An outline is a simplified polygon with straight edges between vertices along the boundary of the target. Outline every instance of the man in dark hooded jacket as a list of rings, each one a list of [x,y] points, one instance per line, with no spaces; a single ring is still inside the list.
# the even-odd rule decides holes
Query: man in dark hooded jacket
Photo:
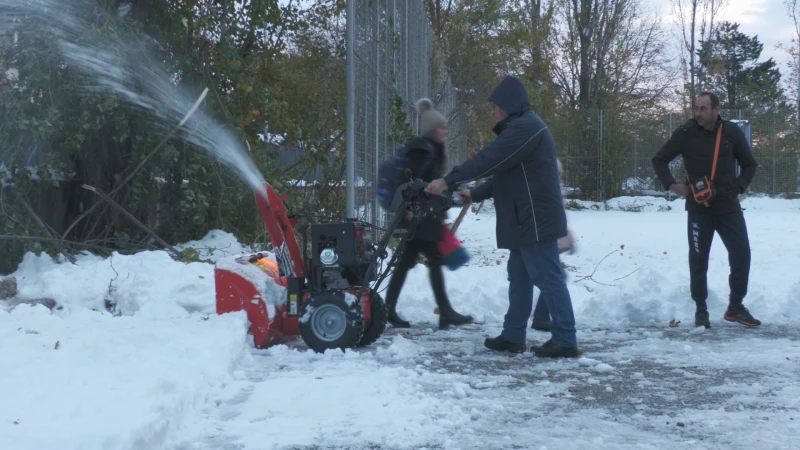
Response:
[[[520,80],[508,75],[489,97],[492,107],[492,115],[498,121],[493,130],[498,136],[495,141],[472,158],[459,165],[443,178],[432,182],[428,189],[434,193],[441,193],[449,187],[490,176],[489,181],[469,191],[458,192],[468,201],[479,201],[492,198],[496,209],[496,237],[498,247],[511,250],[508,265],[509,295],[509,308],[505,318],[502,332],[498,337],[486,339],[485,346],[490,349],[517,352],[525,351],[527,322],[531,314],[534,286],[539,287],[545,299],[552,318],[551,325],[552,338],[541,346],[535,346],[530,349],[539,356],[562,357],[574,357],[578,355],[574,314],[564,272],[559,261],[558,239],[567,235],[566,216],[562,200],[554,141],[546,125],[530,108],[528,94]]]

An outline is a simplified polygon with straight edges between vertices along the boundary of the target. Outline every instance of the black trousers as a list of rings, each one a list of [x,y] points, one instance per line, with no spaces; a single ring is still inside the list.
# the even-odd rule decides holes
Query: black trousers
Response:
[[[730,291],[730,306],[740,306],[747,292],[751,259],[751,254],[749,240],[743,212],[720,215],[716,214],[693,212],[689,211],[688,216],[688,227],[690,282],[691,295],[697,304],[699,309],[705,310],[707,295],[707,275],[709,256],[714,233],[718,233],[727,250],[730,269],[729,281]]]
[[[388,306],[396,305],[399,295],[409,271],[416,263],[420,253],[424,254],[428,262],[429,276],[435,299],[441,314],[450,312],[452,308],[446,293],[442,268],[443,258],[438,249],[437,242],[419,239],[411,239],[405,243],[405,248],[393,273],[387,289],[386,302]]]

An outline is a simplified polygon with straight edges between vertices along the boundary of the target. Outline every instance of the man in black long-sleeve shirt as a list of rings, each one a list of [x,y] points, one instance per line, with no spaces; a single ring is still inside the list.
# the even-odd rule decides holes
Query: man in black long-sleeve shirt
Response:
[[[752,327],[761,325],[742,304],[747,291],[751,257],[747,228],[738,196],[745,191],[754,176],[757,165],[744,134],[735,123],[720,119],[719,98],[714,93],[704,92],[697,97],[695,117],[679,127],[652,159],[653,167],[664,187],[679,196],[686,196],[686,210],[688,214],[688,231],[691,296],[696,303],[695,326],[710,327],[707,305],[707,275],[709,255],[714,233],[718,233],[728,252],[730,271],[729,281],[730,291],[729,305],[723,317],[727,320]],[[688,181],[679,184],[670,172],[668,164],[679,155],[683,157]],[[716,192],[709,201],[697,201],[694,194],[702,189],[702,182],[707,180]],[[718,158],[714,168],[714,154],[719,139]],[[741,168],[741,173],[737,176],[737,161]],[[689,182],[695,191],[691,190]]]

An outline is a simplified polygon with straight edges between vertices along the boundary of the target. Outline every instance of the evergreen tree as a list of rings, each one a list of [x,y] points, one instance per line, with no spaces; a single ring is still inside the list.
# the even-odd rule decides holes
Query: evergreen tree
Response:
[[[776,63],[772,58],[765,61],[759,61],[763,47],[757,36],[750,37],[740,32],[738,23],[723,22],[719,27],[711,40],[703,41],[698,54],[702,69],[701,77],[703,86],[716,92],[720,97],[724,109],[744,109],[756,111],[772,111],[786,106],[786,99],[784,91],[780,85],[781,75]]]

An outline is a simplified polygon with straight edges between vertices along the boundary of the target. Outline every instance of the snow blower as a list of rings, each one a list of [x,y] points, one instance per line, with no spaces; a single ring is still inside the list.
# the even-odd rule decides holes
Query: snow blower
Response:
[[[298,227],[303,242],[302,253],[295,237],[294,229],[303,216],[287,214],[286,195],[278,196],[267,182],[255,192],[255,200],[273,245],[274,259],[259,253],[221,259],[215,265],[216,309],[218,314],[244,310],[250,323],[249,330],[256,348],[265,348],[288,341],[300,335],[309,348],[319,352],[335,348],[341,349],[371,345],[381,336],[387,324],[387,311],[378,289],[399,260],[407,237],[412,235],[414,225],[425,216],[442,214],[452,205],[449,196],[434,195],[426,190],[427,183],[415,179],[398,187],[389,212],[394,212],[394,217],[381,239],[376,241],[377,227],[363,221],[351,219],[341,222],[312,224]],[[399,245],[386,264],[388,243],[393,236],[400,239]],[[410,222],[406,217],[408,211],[414,213]],[[310,247],[307,240],[309,234],[311,238]]]

